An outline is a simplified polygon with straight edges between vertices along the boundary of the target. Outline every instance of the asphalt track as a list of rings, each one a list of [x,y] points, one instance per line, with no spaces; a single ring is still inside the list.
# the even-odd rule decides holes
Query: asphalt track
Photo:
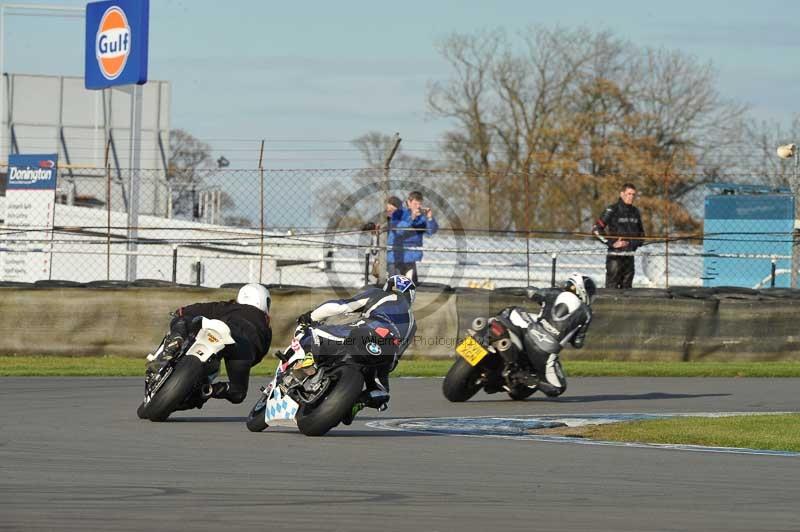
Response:
[[[800,379],[752,379],[596,378],[572,379],[566,395],[554,401],[534,397],[521,403],[483,394],[466,404],[449,404],[441,396],[439,379],[394,379],[392,407],[387,413],[364,412],[351,427],[339,427],[323,438],[306,438],[290,429],[271,429],[259,435],[247,432],[243,419],[262,380],[254,381],[250,396],[243,406],[214,401],[200,411],[179,414],[161,425],[136,419],[135,410],[140,398],[141,380],[132,378],[1,378],[0,383],[0,530],[119,531],[175,530],[229,532],[248,529],[278,531],[482,530],[635,531],[660,530],[737,531],[800,530],[800,457],[703,453],[646,448],[610,447],[388,431],[366,426],[380,420],[423,417],[552,415],[629,412],[767,412],[800,410]]]

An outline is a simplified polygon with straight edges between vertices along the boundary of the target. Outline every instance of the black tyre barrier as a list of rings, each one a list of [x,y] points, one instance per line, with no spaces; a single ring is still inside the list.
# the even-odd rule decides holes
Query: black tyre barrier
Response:
[[[670,287],[668,290],[670,294],[673,298],[708,299],[714,292],[715,288],[693,287]]]
[[[417,291],[429,292],[446,293],[452,293],[456,291],[449,285],[440,283],[432,283],[424,282],[417,286]]]
[[[766,288],[759,291],[762,297],[766,299],[800,299],[800,290],[788,288]]]
[[[116,280],[100,280],[96,281],[91,281],[84,284],[83,286],[87,288],[126,288],[130,287],[130,283],[128,281]]]
[[[35,287],[48,287],[46,288],[55,287],[60,287],[80,288],[85,287],[83,283],[75,281],[63,280],[38,280],[33,283]]]
[[[193,285],[178,285],[169,281],[164,280],[160,279],[137,279],[131,283],[130,282],[130,286],[137,287],[162,287],[185,286],[195,286]]]
[[[509,295],[526,297],[527,293],[527,288],[515,287],[504,287],[498,288],[495,291],[501,294],[505,294]]]

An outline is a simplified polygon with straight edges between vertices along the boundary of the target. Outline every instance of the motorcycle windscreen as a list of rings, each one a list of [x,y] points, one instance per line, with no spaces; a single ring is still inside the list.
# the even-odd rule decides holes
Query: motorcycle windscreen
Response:
[[[288,424],[295,424],[295,418],[299,405],[289,397],[282,395],[280,389],[276,387],[270,395],[268,399],[265,411],[266,422],[273,425],[277,421],[292,421]]]

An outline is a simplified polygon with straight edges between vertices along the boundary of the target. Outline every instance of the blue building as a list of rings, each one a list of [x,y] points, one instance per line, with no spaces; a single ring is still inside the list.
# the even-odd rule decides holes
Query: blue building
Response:
[[[776,272],[775,287],[791,287],[792,238],[795,222],[794,197],[789,189],[750,185],[714,184],[708,186],[708,194],[705,199],[704,233],[703,248],[704,253],[703,276],[704,286],[738,286],[754,288],[770,286],[773,260]]]

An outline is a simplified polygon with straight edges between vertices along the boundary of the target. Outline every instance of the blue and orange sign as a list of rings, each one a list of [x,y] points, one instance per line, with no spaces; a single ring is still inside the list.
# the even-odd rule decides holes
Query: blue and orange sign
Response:
[[[85,76],[85,85],[87,89],[101,89],[116,85],[144,84],[147,80],[149,14],[149,0],[107,0],[87,4],[86,13]]]
[[[8,190],[28,190],[37,189],[52,190],[56,189],[57,175],[57,154],[9,154],[8,167]]]

